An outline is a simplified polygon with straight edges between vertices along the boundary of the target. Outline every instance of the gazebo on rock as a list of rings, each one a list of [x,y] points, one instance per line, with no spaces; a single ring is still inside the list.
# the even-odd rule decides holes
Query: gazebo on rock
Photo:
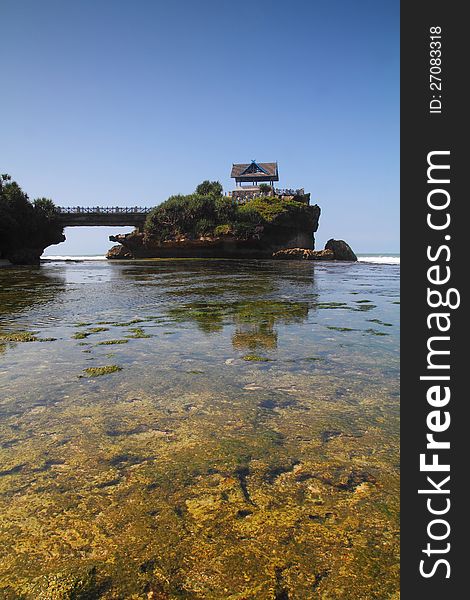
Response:
[[[304,189],[299,189],[295,190],[291,189],[280,189],[274,188],[274,183],[279,181],[278,162],[271,162],[263,163],[252,160],[251,163],[232,163],[231,178],[235,180],[235,188],[227,194],[237,203],[242,203],[258,196],[304,196]]]
[[[247,164],[233,164],[232,167],[231,178],[234,178],[237,186],[243,187],[244,182],[245,183],[251,184],[250,187],[256,187],[261,183],[267,183],[272,186],[274,182],[279,181],[278,166],[277,162],[261,163],[257,163],[254,159],[252,162]]]

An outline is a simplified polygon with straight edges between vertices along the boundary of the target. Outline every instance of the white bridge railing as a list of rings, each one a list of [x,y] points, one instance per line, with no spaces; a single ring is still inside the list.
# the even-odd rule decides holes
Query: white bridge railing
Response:
[[[153,208],[141,207],[58,207],[57,211],[61,214],[148,214]]]
[[[304,188],[295,189],[287,188],[279,189],[281,188],[271,188],[265,191],[258,188],[260,187],[250,188],[249,186],[245,187],[241,186],[233,190],[226,192],[224,196],[236,199],[237,201],[256,198],[260,197],[271,196],[283,197],[284,196],[304,196]]]

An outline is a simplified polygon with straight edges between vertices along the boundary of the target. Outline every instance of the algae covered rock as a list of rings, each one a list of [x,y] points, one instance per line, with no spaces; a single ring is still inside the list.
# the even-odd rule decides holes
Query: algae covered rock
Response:
[[[42,576],[33,581],[24,592],[25,598],[37,600],[92,600],[99,597],[99,591],[96,580],[96,567],[92,567],[82,570],[77,573],[65,572],[54,573]]]
[[[301,248],[286,248],[273,253],[272,257],[276,259],[287,260],[334,260],[335,256],[333,250],[322,250],[318,251]]]
[[[84,369],[84,371],[88,377],[96,377],[113,373],[123,370],[121,369],[123,368],[116,365],[109,365],[105,366],[97,367],[92,367]]]

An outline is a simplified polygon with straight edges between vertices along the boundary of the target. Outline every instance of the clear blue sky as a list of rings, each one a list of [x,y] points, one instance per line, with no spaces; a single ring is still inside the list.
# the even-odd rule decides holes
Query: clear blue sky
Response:
[[[1,100],[0,171],[10,173],[31,197],[48,196],[60,205],[156,205],[174,193],[190,193],[202,179],[218,179],[229,190],[231,162],[278,161],[281,187],[304,187],[322,208],[317,248],[331,237],[346,239],[357,252],[393,252],[399,250],[399,0],[314,0],[266,1],[186,0],[182,1],[118,0],[2,0],[0,50],[3,68]],[[109,246],[107,230],[86,228],[66,231],[69,241],[49,250],[49,254],[103,253]]]

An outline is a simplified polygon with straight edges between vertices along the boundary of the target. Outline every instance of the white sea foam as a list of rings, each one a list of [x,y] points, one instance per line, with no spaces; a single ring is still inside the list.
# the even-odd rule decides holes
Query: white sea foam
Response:
[[[400,256],[396,255],[371,255],[367,256],[358,256],[358,261],[361,262],[380,264],[384,264],[399,265],[400,263]]]
[[[104,255],[88,256],[76,256],[54,255],[43,255],[40,260],[55,261],[102,261],[107,259]]]

